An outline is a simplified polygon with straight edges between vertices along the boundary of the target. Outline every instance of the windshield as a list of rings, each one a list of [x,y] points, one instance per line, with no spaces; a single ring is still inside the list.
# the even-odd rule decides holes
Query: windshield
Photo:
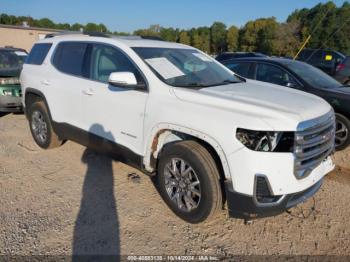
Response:
[[[27,55],[26,53],[22,51],[8,50],[4,50],[0,51],[0,70],[7,69],[16,69],[21,68]]]
[[[133,49],[149,66],[159,79],[172,86],[180,87],[197,88],[221,85],[232,83],[242,82],[241,80],[232,74],[232,73],[216,63],[215,60],[208,56],[201,53],[194,49],[157,48],[147,48],[135,47]]]
[[[288,61],[290,62],[284,64],[288,67],[288,68],[294,72],[306,82],[313,87],[318,88],[336,88],[341,86],[341,84],[325,73],[319,69],[315,67],[305,63],[296,61]]]

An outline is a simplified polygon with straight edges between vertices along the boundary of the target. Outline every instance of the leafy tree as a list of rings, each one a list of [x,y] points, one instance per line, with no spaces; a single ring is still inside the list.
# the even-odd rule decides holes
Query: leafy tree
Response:
[[[252,52],[256,51],[269,53],[269,54],[274,52],[273,43],[276,37],[276,31],[278,27],[278,22],[277,24],[275,17],[265,18],[258,19],[254,21],[250,21],[241,29],[240,34],[240,49],[243,51]]]
[[[89,23],[85,25],[84,30],[88,32],[107,32],[107,30],[106,26],[102,24]]]
[[[178,37],[178,30],[173,28],[172,27],[168,28],[161,27],[160,30],[160,37],[165,40],[167,41],[176,42]]]
[[[179,43],[186,44],[186,45],[190,45],[191,44],[191,40],[189,35],[187,31],[181,31],[179,35]]]
[[[226,50],[226,26],[224,23],[220,22],[214,22],[210,29],[211,42],[212,48],[213,53],[220,53]]]
[[[54,22],[51,20],[47,18],[43,18],[39,20],[34,20],[34,26],[46,28],[54,28],[56,27]]]
[[[78,23],[74,23],[71,27],[71,30],[74,31],[80,31],[81,29],[84,30],[84,26],[82,24]]]
[[[278,26],[276,33],[276,38],[274,42],[274,54],[278,56],[281,56],[294,57],[294,56],[301,45],[301,40],[299,32],[300,30],[300,25],[298,21],[292,21],[288,23],[283,23]]]
[[[231,51],[236,51],[238,47],[239,29],[235,26],[231,26],[227,31],[227,37],[226,35],[227,43],[227,50],[233,52]]]
[[[66,30],[71,30],[71,25],[67,23],[60,23],[55,26],[57,29]]]

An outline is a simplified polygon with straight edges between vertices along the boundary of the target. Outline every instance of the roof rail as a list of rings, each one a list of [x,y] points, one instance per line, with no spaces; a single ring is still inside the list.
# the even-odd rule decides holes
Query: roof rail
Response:
[[[60,32],[49,34],[46,35],[45,38],[52,38],[57,36],[70,35],[86,35],[98,37],[110,37],[109,35],[101,32],[83,31],[85,32],[77,31],[62,31]]]
[[[166,41],[164,39],[158,36],[139,36],[143,39],[151,40],[162,41]]]
[[[48,34],[44,37],[47,38],[52,38],[57,36],[68,35],[73,35],[71,34],[78,35],[83,33],[79,31],[62,31],[60,32]]]
[[[100,32],[96,32],[84,31],[85,32],[77,31],[62,31],[60,32],[49,34],[46,35],[45,38],[52,38],[57,36],[70,35],[85,35],[97,37],[104,37],[109,38],[114,37],[112,38],[129,39],[131,40],[136,39],[144,39],[148,40],[165,41],[165,40],[160,37],[156,36],[136,36],[138,35],[123,36],[113,35]]]

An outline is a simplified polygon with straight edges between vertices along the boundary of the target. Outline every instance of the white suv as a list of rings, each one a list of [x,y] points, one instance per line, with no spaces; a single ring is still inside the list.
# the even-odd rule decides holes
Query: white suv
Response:
[[[147,174],[157,176],[159,190],[164,200],[175,214],[188,222],[197,223],[209,218],[226,203],[231,216],[247,219],[278,214],[298,204],[314,194],[321,186],[323,177],[334,168],[330,155],[334,147],[334,114],[329,104],[320,98],[306,93],[269,84],[245,79],[236,75],[204,53],[192,47],[179,44],[136,37],[122,38],[81,34],[62,34],[49,37],[35,44],[22,71],[21,78],[23,93],[23,102],[34,140],[41,148],[51,148],[59,146],[68,139],[110,155],[118,160],[138,168]]]

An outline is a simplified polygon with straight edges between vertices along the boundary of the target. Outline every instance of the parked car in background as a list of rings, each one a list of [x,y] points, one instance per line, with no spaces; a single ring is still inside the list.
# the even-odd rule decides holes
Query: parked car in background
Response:
[[[236,58],[251,57],[265,57],[267,56],[261,53],[255,52],[225,52],[220,54],[215,58],[215,59],[220,62],[230,59]]]
[[[350,130],[350,88],[343,85],[320,70],[306,63],[289,59],[277,58],[242,58],[240,59],[234,59],[223,62],[223,64],[236,73],[247,78],[284,86],[311,93],[320,96],[332,105],[336,113],[336,150],[342,150],[350,144],[350,138],[349,134]]]
[[[7,47],[9,48],[0,48],[0,112],[18,112],[22,110],[21,95],[21,88],[19,80],[20,73],[24,62],[27,56],[26,50],[21,49],[13,48]]]
[[[334,151],[335,117],[331,106],[321,98],[306,93],[256,81],[241,79],[213,58],[192,47],[164,41],[146,40],[141,37],[117,37],[68,34],[54,36],[40,41],[34,45],[21,74],[21,82],[24,94],[23,101],[33,139],[41,147],[46,149],[61,146],[66,139],[72,140],[101,152],[110,154],[118,160],[138,168],[147,174],[156,176],[159,192],[172,211],[181,218],[193,224],[214,216],[226,200],[230,216],[249,219],[278,214],[302,202],[316,193],[321,186],[324,176],[334,168],[330,155]],[[316,140],[320,146],[313,146]]]
[[[297,60],[299,60],[305,62],[314,66],[320,69],[330,75],[333,76],[335,75],[337,66],[345,59],[345,55],[337,51],[332,50],[328,49],[303,49],[298,56]]]
[[[337,66],[336,71],[334,77],[336,80],[345,85],[349,85],[350,83],[350,56],[348,56]]]

